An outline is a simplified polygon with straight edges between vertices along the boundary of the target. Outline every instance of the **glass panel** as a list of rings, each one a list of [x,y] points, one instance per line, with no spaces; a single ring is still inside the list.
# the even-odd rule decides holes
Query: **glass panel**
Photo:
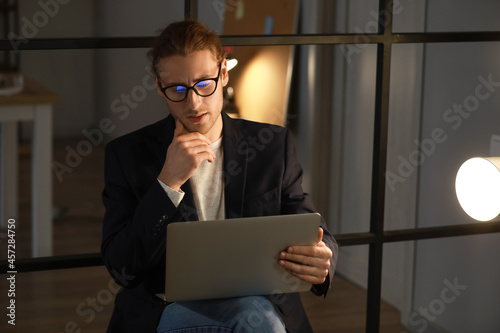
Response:
[[[420,117],[422,81],[422,74],[424,66],[423,55],[424,46],[419,44],[399,44],[392,47],[390,94],[389,113],[388,143],[387,158],[385,212],[385,229],[402,229],[415,227],[416,221],[417,190],[418,168],[406,169],[402,166],[403,161],[407,161],[410,155],[413,156],[418,148],[417,144],[420,134]]]
[[[427,1],[427,18],[426,31],[431,32],[462,31],[496,31],[500,30],[500,23],[497,15],[500,10],[500,2],[496,1],[486,0],[471,1],[463,0],[458,1],[454,0]]]
[[[299,5],[299,0],[282,0],[273,2],[240,0],[215,0],[213,1],[199,1],[198,19],[217,32],[223,34],[289,34],[297,32],[305,34],[332,33],[352,33],[361,36],[379,31],[380,26],[384,26],[386,22],[378,22],[379,0],[362,1],[326,0],[311,2],[304,1]],[[163,1],[148,0],[140,2],[128,0],[120,2],[119,10],[112,1],[92,1],[84,0],[35,2],[24,0],[19,0],[19,22],[17,28],[11,21],[6,35],[13,41],[17,36],[27,39],[61,37],[69,38],[92,37],[153,36],[160,29],[172,22],[184,19],[184,1],[167,0]],[[500,27],[495,15],[500,9],[498,2],[488,0],[474,1],[437,0],[427,3],[422,1],[400,0],[394,2],[393,19],[393,31],[398,32],[416,32],[471,31],[497,31]],[[301,27],[297,27],[299,7],[302,21]]]
[[[139,2],[135,1],[120,1],[119,4],[113,1],[93,1],[85,0],[57,1],[39,1],[19,0],[19,22],[17,34],[27,39],[38,38],[49,38],[62,37],[66,38],[87,37],[149,36],[156,35],[157,30],[165,27],[168,23],[184,19],[184,2],[172,0],[163,1],[147,0]]]
[[[333,66],[331,70],[331,88],[324,87],[322,97],[328,100],[330,104],[320,104],[332,113],[330,127],[331,134],[330,141],[331,158],[330,183],[331,196],[329,201],[331,224],[339,229],[333,229],[338,233],[365,232],[369,230],[371,198],[371,189],[374,115],[376,64],[376,45],[341,45],[333,47]],[[326,71],[328,67],[320,70]]]
[[[95,29],[98,23],[97,14],[97,5],[95,1],[75,0],[77,1],[41,1],[37,2],[22,0],[18,1],[19,5],[18,15],[19,21],[17,28],[19,35],[27,39],[51,37],[90,37],[96,34]]]
[[[313,2],[293,0],[283,0],[268,2],[261,0],[257,1],[241,0],[217,0],[215,1],[199,1],[199,20],[218,32],[228,35],[292,34],[351,33],[366,34],[375,33],[379,31],[378,16],[378,0],[337,1],[323,0]],[[302,21],[301,26],[297,25],[299,15]]]
[[[427,1],[399,0],[394,1],[393,18],[393,32],[397,33],[414,32],[425,32],[426,12],[426,7],[429,2]],[[430,2],[434,3],[435,1]]]
[[[418,45],[393,45],[388,157],[386,179],[386,229],[399,229],[443,225],[474,221],[464,213],[459,204],[455,192],[455,177],[460,165],[468,159],[477,156],[498,156],[498,132],[500,97],[497,93],[500,71],[497,56],[500,52],[500,43],[458,43]]]
[[[375,0],[359,1],[361,0],[349,1],[344,0],[334,1],[324,0],[319,2],[319,6],[318,15],[321,20],[318,26],[318,30],[311,33],[358,34],[361,43],[367,39],[366,34],[374,34],[380,32],[380,26],[384,26],[385,22],[379,22],[379,1]]]
[[[459,0],[461,1],[451,0],[419,1],[406,0],[394,1],[395,6],[393,31],[398,32],[455,32],[478,31],[496,31],[500,30],[500,24],[497,19],[497,14],[500,10],[500,4],[498,1],[484,0],[475,1]]]
[[[58,100],[53,109],[53,154],[51,158],[54,196],[52,209],[54,221],[53,254],[58,255],[95,252],[100,251],[102,220],[104,213],[101,196],[103,185],[103,154],[105,143],[116,137],[137,129],[165,117],[168,113],[164,99],[157,94],[154,78],[150,72],[145,49],[115,49],[109,50],[21,51],[21,69],[27,86],[34,81],[57,95]],[[17,258],[31,256],[32,231],[31,226],[32,190],[31,167],[33,122],[23,121],[20,133],[21,138],[19,168],[19,206],[17,220]],[[6,257],[2,247],[2,258]]]
[[[455,192],[455,177],[460,165],[468,159],[477,156],[497,156],[499,131],[497,125],[500,121],[500,96],[497,92],[500,80],[500,66],[496,58],[500,51],[500,43],[457,43],[416,45],[394,45],[391,72],[391,87],[388,154],[386,180],[386,229],[399,229],[475,222],[461,210]]]
[[[156,85],[147,54],[148,49],[111,49],[109,50],[98,50],[97,57],[97,71],[99,79],[97,83],[96,97],[98,101],[98,119],[111,118],[116,125],[116,129],[110,134],[110,138],[114,138],[152,123],[164,117],[169,113],[165,100],[157,94]]]
[[[53,153],[53,163],[53,210],[54,214],[53,231],[53,255],[62,255],[84,253],[95,253],[100,251],[102,220],[104,213],[104,208],[102,204],[101,194],[104,184],[103,180],[104,144],[98,143],[108,136],[92,127],[82,129],[92,131],[87,132],[90,137],[74,138],[58,138],[54,140]],[[31,139],[20,145],[19,176],[20,180],[19,195],[19,214],[16,218],[16,258],[31,257],[32,240],[31,217],[31,188],[32,184],[30,175],[31,169],[31,145]],[[3,252],[7,249],[2,248],[2,258],[6,258]]]
[[[229,82],[225,90],[232,92],[226,95],[226,112],[238,117],[255,121],[284,125],[286,121],[286,114],[289,99],[293,59],[293,46],[249,46],[247,47],[229,47],[229,56],[236,59],[238,63],[229,73]]]
[[[411,311],[411,306],[413,294],[414,258],[415,246],[415,242],[399,242],[395,243],[388,243],[384,244],[383,255],[382,288],[381,294],[382,304],[380,317],[381,327],[381,332],[393,332],[397,333],[408,332],[404,326],[408,327],[408,316]],[[409,330],[409,332],[418,332],[415,330]]]
[[[417,226],[423,227],[475,222],[461,208],[456,197],[454,184],[458,169],[463,162],[472,157],[498,154],[496,150],[500,119],[500,95],[497,90],[500,85],[500,64],[497,59],[500,52],[500,43],[463,43],[459,44],[434,44],[426,45],[423,90],[421,128],[421,136],[413,152],[399,160],[399,171],[408,173],[419,168]]]
[[[28,80],[32,79],[59,95],[59,101],[54,106],[54,130],[56,136],[72,136],[82,130],[82,126],[89,126],[93,123],[96,107],[95,93],[96,75],[96,50],[63,50],[59,51],[23,51],[19,52],[21,60],[20,71]]]
[[[326,218],[332,233],[364,232],[368,230],[371,198],[371,175],[376,58],[376,45],[309,46],[298,46],[290,93],[290,102],[287,109],[287,91],[290,50],[288,46],[256,47],[233,47],[229,53],[238,59],[238,65],[229,72],[229,86],[233,91],[234,105],[240,117],[253,120],[280,124],[282,120],[293,131],[298,157],[304,170],[303,189],[311,194],[317,208]],[[331,190],[332,196],[324,195]]]
[[[199,1],[199,5],[198,19],[217,32],[229,35],[292,34],[296,32],[297,26],[298,0],[279,0],[270,2],[262,0],[216,0],[214,1]]]
[[[500,319],[496,310],[500,307],[500,292],[497,286],[500,275],[497,263],[497,253],[499,238],[499,234],[490,234],[442,239],[418,241],[415,252],[414,289],[411,310],[408,314],[408,326],[412,331],[427,332],[454,332],[458,333],[473,332],[495,332],[500,326]]]
[[[496,287],[500,272],[496,264],[496,251],[500,234],[491,234],[444,238],[407,242],[389,243],[384,245],[382,298],[401,312],[399,318],[394,318],[410,332],[454,332],[458,333],[475,332],[495,332],[500,323],[496,310],[500,305],[500,293]],[[390,320],[389,314],[381,311],[381,323]],[[389,331],[382,328],[383,332]]]

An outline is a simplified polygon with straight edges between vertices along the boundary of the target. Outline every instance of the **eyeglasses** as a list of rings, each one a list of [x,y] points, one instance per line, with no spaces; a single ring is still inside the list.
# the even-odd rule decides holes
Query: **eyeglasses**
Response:
[[[212,95],[216,91],[221,69],[222,62],[219,66],[217,77],[200,80],[196,82],[190,87],[182,85],[171,85],[164,88],[160,86],[160,89],[169,100],[173,102],[180,102],[186,99],[188,95],[189,90],[193,90],[196,94],[202,97],[207,97]],[[158,83],[162,81],[157,73]]]

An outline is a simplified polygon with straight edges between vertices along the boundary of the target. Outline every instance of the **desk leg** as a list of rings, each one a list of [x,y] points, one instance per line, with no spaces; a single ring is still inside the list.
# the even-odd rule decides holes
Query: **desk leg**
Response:
[[[11,121],[6,121],[1,123],[0,154],[0,171],[1,175],[0,182],[1,191],[0,198],[0,210],[1,214],[0,219],[0,227],[5,228],[7,227],[8,218],[13,218],[18,219],[18,161],[17,126],[17,122]],[[15,222],[19,225],[19,220]]]
[[[52,256],[52,250],[53,229],[52,212],[53,196],[51,167],[52,157],[52,105],[37,105],[35,111],[33,140],[32,173],[33,190],[32,197],[32,210],[33,214],[32,223],[32,235],[33,239],[32,246],[32,257]]]

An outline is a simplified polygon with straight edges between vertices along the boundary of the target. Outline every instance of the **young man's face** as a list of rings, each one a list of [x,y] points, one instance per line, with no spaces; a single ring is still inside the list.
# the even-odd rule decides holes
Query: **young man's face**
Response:
[[[222,129],[222,123],[221,112],[223,104],[223,87],[228,83],[228,76],[226,63],[225,59],[220,65],[209,50],[203,50],[194,52],[186,56],[173,56],[160,59],[158,63],[159,84],[158,93],[165,98],[169,107],[171,113],[175,119],[179,119],[183,124],[186,130],[190,132],[199,132],[204,135],[211,141],[215,141],[220,137]],[[185,100],[178,102],[174,102],[168,99],[160,89],[174,85],[189,87],[202,80],[216,77],[219,71],[219,64],[221,67],[216,89],[213,94],[207,97],[203,97],[196,94],[194,90],[190,89]],[[201,94],[204,82],[199,84]],[[177,87],[173,90],[183,91]]]

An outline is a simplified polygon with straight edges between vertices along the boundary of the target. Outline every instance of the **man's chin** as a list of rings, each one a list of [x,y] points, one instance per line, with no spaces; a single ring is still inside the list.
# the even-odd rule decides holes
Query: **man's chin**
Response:
[[[187,123],[189,124],[184,124],[184,128],[185,128],[187,132],[197,132],[204,135],[208,132],[206,128],[207,126],[204,124],[196,123],[198,124]]]

